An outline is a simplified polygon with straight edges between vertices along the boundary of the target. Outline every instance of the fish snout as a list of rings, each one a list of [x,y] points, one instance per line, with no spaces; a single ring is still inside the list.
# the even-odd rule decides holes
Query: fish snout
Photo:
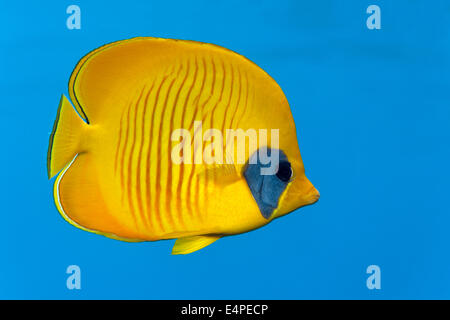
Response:
[[[320,193],[319,192],[314,186],[306,177],[302,177],[298,182],[298,184],[294,186],[292,191],[295,196],[297,203],[298,207],[299,207],[312,204],[316,202],[317,202],[320,197]]]
[[[320,193],[308,179],[303,175],[292,182],[281,204],[280,210],[278,212],[278,216],[281,216],[304,206],[313,204],[318,201],[320,197]]]
[[[318,201],[320,197],[320,192],[313,186],[312,185],[312,189],[308,194],[307,199],[308,197],[307,204],[309,204],[307,205],[312,204]]]

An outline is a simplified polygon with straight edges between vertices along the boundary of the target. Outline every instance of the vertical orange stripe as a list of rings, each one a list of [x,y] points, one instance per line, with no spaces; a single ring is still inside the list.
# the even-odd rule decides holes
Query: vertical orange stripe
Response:
[[[172,80],[168,88],[162,109],[162,111],[159,128],[158,142],[157,146],[159,147],[159,155],[157,163],[156,177],[157,189],[162,192],[161,180],[160,176],[161,166],[161,162],[163,158],[162,138],[163,132],[163,125],[165,121],[165,116],[167,108],[174,110],[173,105],[172,107],[167,105],[168,100],[171,93],[172,88],[182,68],[181,65],[176,76]],[[162,207],[159,213],[160,215],[164,214],[168,217],[169,226],[174,227],[174,220],[172,215],[170,211],[170,203],[168,208],[167,206],[167,202],[165,203],[166,207],[164,208],[160,203],[159,199],[161,198],[157,197],[155,207],[158,208]],[[167,195],[171,194],[171,181],[166,181],[166,193]],[[167,163],[168,168],[168,172],[170,172],[172,168],[171,167],[172,164],[170,160]]]
[[[206,70],[205,63],[204,59],[202,59],[204,66],[203,70],[204,69],[202,82],[201,87],[199,93],[195,99],[195,112],[192,120],[190,125],[190,129],[189,131],[192,129],[194,122],[196,119],[199,109],[198,102],[201,95],[202,94],[205,83],[206,77]],[[197,182],[196,187],[196,191],[194,195],[194,205],[197,215],[199,215],[200,208],[199,207],[199,192],[198,188],[199,186]],[[191,172],[189,179],[189,189],[191,189],[196,164],[193,164],[193,169]],[[194,132],[192,144],[194,143],[195,137],[197,133],[198,132]],[[194,158],[196,153],[195,145],[194,146]]]
[[[117,169],[119,157],[119,150],[121,149],[122,137],[123,124],[122,124],[124,116],[125,110],[127,109],[123,109],[122,112],[120,120],[118,137],[119,137],[118,143],[116,149],[115,159],[114,166],[114,171],[115,175],[117,173]]]
[[[122,201],[123,203],[125,192],[125,158],[126,148],[128,144],[128,138],[129,126],[128,126],[130,114],[131,106],[131,102],[128,106],[127,114],[125,123],[126,123],[124,144],[122,151],[120,164],[121,172],[121,177],[120,177],[121,185],[122,193],[121,191],[122,197]]]
[[[238,74],[239,83],[238,86],[239,89],[238,94],[238,100],[237,100],[235,109],[233,115],[231,119],[230,126],[230,128],[234,129],[233,124],[235,117],[239,108],[240,99],[241,93],[241,87],[242,85],[241,80],[241,76],[239,68],[237,68]]]
[[[156,145],[156,151],[158,156],[158,150],[160,152],[156,162],[155,188],[155,197],[154,210],[159,222],[161,226],[161,231],[164,233],[166,229],[162,219],[162,215],[166,213],[160,210],[161,184],[160,174],[162,157],[161,150],[162,122],[163,124],[167,100],[169,93],[175,79],[175,77],[169,85],[165,99],[164,103],[162,103],[162,114],[159,120],[159,124],[158,137],[158,141]],[[165,77],[164,82],[171,75],[173,71],[172,71]],[[156,100],[155,105],[155,113],[156,111],[157,104],[158,104]]]
[[[141,134],[140,145],[137,162],[137,167],[136,178],[137,182],[136,189],[137,200],[139,208],[139,212],[141,213],[141,217],[144,224],[148,231],[150,224],[148,218],[148,212],[146,215],[144,208],[142,196],[141,185],[141,164],[143,147],[145,142],[145,124],[147,108],[148,103],[148,99],[153,89],[155,82],[153,82],[150,87],[146,94],[144,102],[143,111],[141,119]]]
[[[233,87],[234,73],[234,69],[232,64],[230,64],[231,69],[230,86],[230,92],[228,102],[226,103],[224,115],[222,125],[222,131],[225,137],[226,137],[226,133],[225,130],[229,128],[224,127],[226,126],[226,121],[228,114],[228,109],[229,109],[233,94]],[[226,144],[230,143],[228,142],[230,141],[226,141]],[[225,155],[225,159],[227,159],[227,155]],[[225,146],[225,151],[227,148],[227,146]],[[230,155],[233,156],[234,159],[234,155]]]
[[[223,77],[222,85],[219,97],[212,109],[211,112],[210,123],[210,127],[213,128],[214,126],[214,120],[215,112],[217,111],[217,107],[221,102],[225,85],[225,70],[222,62],[223,71],[222,69]],[[215,65],[214,60],[212,60],[213,68],[215,75],[216,73],[216,69]],[[212,175],[213,185],[216,181],[216,177],[214,173]],[[223,161],[223,156],[222,159]]]
[[[130,210],[132,215],[136,217],[137,213],[134,207],[132,196],[132,167],[134,151],[136,142],[137,120],[137,116],[140,103],[145,87],[145,85],[142,89],[140,94],[136,102],[134,109],[134,118],[133,122],[129,122],[129,127],[133,129],[133,133],[130,152],[128,157],[127,186],[128,201]]]
[[[154,104],[152,110],[151,119],[150,123],[151,123],[149,134],[150,138],[146,164],[147,172],[146,180],[148,184],[147,192],[148,206],[148,210],[155,219],[158,224],[159,230],[163,231],[163,227],[162,222],[159,216],[156,211],[151,211],[151,201],[152,203],[151,194],[151,179],[150,174],[152,163],[150,160],[152,147],[153,128],[155,127],[155,114],[158,101],[161,88],[163,84],[166,80],[168,76],[165,76],[161,81],[157,91]],[[154,230],[156,231],[156,226],[154,226]],[[156,194],[155,198],[159,195]]]
[[[215,67],[213,61],[212,64],[213,69],[211,75],[212,73],[212,81],[210,93],[206,100],[204,102],[201,107],[202,115],[202,121],[204,121],[209,113],[210,112],[205,112],[204,108],[211,99],[213,96],[214,87],[215,83]],[[203,60],[205,67],[205,73],[206,71],[206,63],[204,59]],[[206,75],[205,76],[206,78]]]
[[[215,86],[215,82],[216,74],[215,65],[213,59],[211,58],[212,71],[211,74],[212,79],[211,84],[211,89],[208,97],[202,105],[201,110],[203,115],[202,119],[202,123],[204,122],[208,115],[210,115],[210,124],[209,128],[213,129],[213,125],[211,119],[212,119],[212,115],[215,105],[209,110],[204,110],[206,106],[213,96]],[[207,200],[207,194],[209,186],[209,177],[210,173],[207,171],[205,175],[204,184],[204,195],[203,200],[202,207],[205,207]],[[205,142],[203,145],[202,153],[204,156],[204,152],[207,145]],[[203,219],[203,215],[199,211],[199,215],[201,222]],[[204,61],[205,68],[205,72],[207,72],[205,59]],[[197,179],[197,186],[199,186],[199,179]],[[199,198],[201,193],[197,192]],[[205,76],[206,78],[206,73]]]
[[[169,133],[171,136],[174,126],[174,118],[175,114],[178,109],[178,101],[180,93],[184,86],[189,74],[190,68],[189,61],[187,61],[187,68],[185,72],[185,75],[180,85],[175,98],[173,107],[173,111],[171,115],[170,124],[170,128]],[[179,199],[176,201],[176,213],[178,221],[185,228],[185,223],[183,218],[180,200]],[[168,173],[168,179],[167,177],[168,184],[172,185],[175,181],[172,181],[172,170],[171,166]],[[169,205],[165,205],[169,207],[172,200],[172,194],[171,189],[168,195],[167,201]],[[171,137],[169,137],[167,154],[171,155]],[[180,187],[182,182],[179,177],[178,183],[178,187]],[[173,161],[171,158],[169,162]],[[170,215],[172,212],[170,209]]]
[[[185,114],[186,110],[188,107],[188,102],[190,98],[191,94],[196,82],[198,73],[198,66],[196,58],[194,56],[195,64],[195,69],[192,83],[189,89],[185,99],[184,106],[183,106],[181,118],[182,126],[184,129],[185,118]],[[191,218],[193,215],[190,200],[190,189],[188,185],[187,191],[186,204],[188,214]],[[183,162],[180,167],[179,181],[181,181],[184,177],[184,168],[185,164]],[[178,194],[181,194],[182,188],[182,184],[180,183],[179,182],[177,191],[178,191]],[[193,165],[192,164],[191,168],[192,172],[194,169]]]
[[[248,80],[248,76],[246,72],[244,72],[244,77],[246,81],[245,82],[246,94],[243,111],[240,118],[239,117],[237,126],[239,126],[241,121],[243,120],[246,114],[248,107],[248,101],[250,88]]]

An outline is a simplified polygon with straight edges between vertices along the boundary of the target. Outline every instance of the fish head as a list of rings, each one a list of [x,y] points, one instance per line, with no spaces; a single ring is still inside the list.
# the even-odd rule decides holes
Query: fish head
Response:
[[[248,162],[244,169],[244,177],[263,217],[268,220],[282,216],[296,209],[316,202],[319,198],[319,193],[310,181],[305,176],[303,164],[301,160],[290,160],[282,150],[264,147],[258,150],[250,157]]]

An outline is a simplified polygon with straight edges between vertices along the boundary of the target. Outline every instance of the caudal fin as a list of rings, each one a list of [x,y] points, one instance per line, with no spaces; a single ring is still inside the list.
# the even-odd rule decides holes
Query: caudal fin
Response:
[[[69,101],[64,95],[62,95],[58,109],[57,115],[50,138],[47,159],[48,175],[49,179],[53,177],[81,151],[81,139],[83,130],[89,126],[79,117]]]

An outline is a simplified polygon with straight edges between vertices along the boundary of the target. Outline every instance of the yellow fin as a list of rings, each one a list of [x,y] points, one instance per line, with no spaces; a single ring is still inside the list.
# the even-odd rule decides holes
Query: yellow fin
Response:
[[[201,178],[214,177],[215,183],[220,186],[225,186],[234,183],[240,179],[239,175],[234,164],[214,164],[212,165],[208,165],[202,170],[197,174]]]
[[[78,115],[67,98],[63,95],[62,95],[53,129],[50,138],[47,160],[48,177],[51,178],[62,169],[73,159],[75,155],[81,151],[80,147],[81,137],[84,128],[88,126]]]
[[[72,225],[82,230],[102,235],[118,240],[132,242],[144,241],[136,237],[136,234],[130,233],[126,226],[115,218],[108,210],[100,188],[96,173],[97,167],[91,153],[82,153],[75,156],[73,160],[62,170],[55,181],[54,190],[54,196],[55,204],[62,217]]]
[[[174,246],[172,250],[172,254],[176,255],[177,254],[188,254],[194,252],[203,248],[211,244],[220,238],[220,236],[215,236],[210,235],[206,236],[194,236],[183,238],[177,239]]]

